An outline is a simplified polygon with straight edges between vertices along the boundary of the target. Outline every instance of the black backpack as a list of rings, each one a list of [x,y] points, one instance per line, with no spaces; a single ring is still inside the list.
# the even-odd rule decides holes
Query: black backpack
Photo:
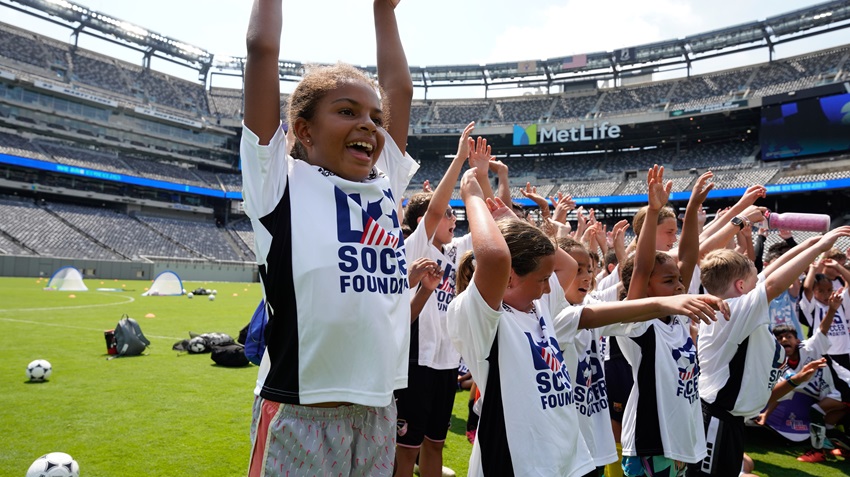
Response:
[[[115,327],[114,334],[117,350],[117,356],[134,356],[141,355],[146,349],[150,345],[150,341],[144,336],[137,321],[124,314]]]
[[[211,359],[218,365],[226,367],[242,367],[247,366],[250,364],[247,357],[245,355],[243,346],[239,344],[229,344],[225,345],[212,345]]]

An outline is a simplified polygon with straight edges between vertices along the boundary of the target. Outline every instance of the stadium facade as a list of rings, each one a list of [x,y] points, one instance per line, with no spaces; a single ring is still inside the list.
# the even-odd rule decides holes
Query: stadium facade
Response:
[[[452,86],[482,85],[485,94],[475,98],[413,101],[408,150],[422,165],[407,194],[415,192],[426,179],[436,184],[448,165],[464,124],[476,120],[476,133],[488,138],[495,154],[510,167],[513,193],[518,202],[529,206],[517,189],[530,181],[542,195],[570,194],[607,222],[627,216],[645,199],[644,171],[654,163],[664,164],[674,182],[673,203],[683,205],[698,174],[711,168],[718,184],[707,205],[716,209],[735,199],[752,183],[766,184],[773,210],[813,210],[830,213],[834,224],[846,223],[850,169],[850,44],[789,58],[773,59],[774,46],[850,27],[850,4],[838,0],[757,21],[674,40],[567,57],[484,65],[463,65],[410,68],[415,86],[425,91]],[[238,151],[242,103],[242,90],[215,86],[222,76],[241,76],[244,58],[217,58],[206,50],[69,2],[37,0],[0,0],[0,9],[14,9],[67,28],[73,41],[65,43],[0,21],[0,274],[28,276],[72,262],[89,276],[107,278],[150,278],[164,268],[177,268],[183,278],[255,279],[252,230],[242,211]],[[701,75],[690,74],[693,63],[753,49],[764,50],[770,61]],[[89,35],[138,53],[139,63],[131,63],[76,46],[79,35]],[[160,58],[197,72],[198,81],[190,81],[151,70],[151,58]],[[302,62],[280,61],[281,81],[297,81],[305,71]],[[492,88],[517,88],[516,97],[491,98]],[[653,75],[676,70],[687,72],[683,77],[659,81]],[[546,93],[520,96],[530,87]]]

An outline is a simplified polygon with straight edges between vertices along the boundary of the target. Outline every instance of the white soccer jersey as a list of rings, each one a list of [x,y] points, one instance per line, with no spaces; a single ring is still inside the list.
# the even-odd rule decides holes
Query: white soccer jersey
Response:
[[[472,281],[468,289],[457,296],[449,306],[448,319],[450,336],[472,371],[482,395],[479,427],[470,460],[469,476],[479,477],[497,475],[579,477],[596,468],[580,433],[569,431],[577,428],[577,415],[573,400],[573,384],[554,331],[550,311],[562,308],[565,302],[559,285],[547,296],[534,302],[534,313],[520,312],[506,305],[500,310],[489,308]],[[563,333],[570,334],[569,325],[564,323]]]
[[[572,342],[562,341],[558,335],[559,343],[564,351],[565,361],[572,372],[574,385],[573,394],[579,422],[579,428],[597,467],[617,461],[617,451],[610,420],[610,416],[599,332],[595,329],[578,330]],[[580,305],[569,307],[559,313],[555,319],[557,329],[560,322],[565,321],[578,323],[584,306]],[[586,297],[583,305],[599,302],[592,298]]]
[[[770,319],[768,302],[764,283],[760,283],[746,295],[727,300],[731,313],[731,319],[727,321],[719,312],[717,321],[712,324],[700,323],[698,343],[701,369],[699,383],[700,395],[702,399],[717,406],[733,415],[748,418],[758,415],[767,403],[772,389],[778,380],[785,362],[785,352],[769,329]]]
[[[612,326],[606,327],[602,332],[620,336],[616,339],[622,352],[632,368],[634,383],[626,405],[623,421],[622,439],[624,456],[646,456],[663,455],[668,458],[687,463],[697,463],[706,456],[706,447],[701,406],[699,399],[698,380],[701,370],[695,346],[691,337],[689,318],[674,315],[668,324],[659,319],[621,326],[621,332],[616,332]]]
[[[826,355],[830,347],[830,339],[817,328],[812,337],[801,342],[798,348],[799,362],[795,368],[787,367],[783,375],[783,379],[789,379],[802,370],[805,365]],[[832,376],[828,369],[822,369],[817,370],[811,378],[806,382],[793,389],[794,392],[799,392],[810,396],[818,400],[831,395],[841,397],[836,392]],[[794,394],[790,393],[779,399],[784,400],[790,399]]]
[[[295,404],[308,404],[338,401],[371,406],[388,406],[395,390],[406,386],[410,317],[406,262],[395,194],[404,189],[418,166],[409,156],[403,155],[384,130],[385,145],[375,170],[364,182],[349,182],[325,170],[286,155],[285,133],[279,127],[268,146],[259,145],[259,139],[244,126],[241,147],[244,205],[255,232],[256,254],[269,314],[266,351],[258,380],[262,385],[260,396],[271,401]]]
[[[850,330],[848,330],[846,319],[846,305],[850,303],[850,290],[846,290],[842,293],[843,303],[836,311],[833,322],[829,330],[828,336],[831,344],[829,354],[834,355],[850,354]],[[799,300],[799,306],[803,319],[812,331],[818,328],[826,315],[828,311],[828,305],[822,303],[813,297],[812,300],[807,299],[805,293],[801,293]]]
[[[460,256],[471,248],[471,234],[455,238],[440,251],[433,244],[433,237],[427,237],[424,225],[420,224],[408,238],[405,244],[409,263],[423,257],[433,260],[443,269],[443,277],[440,284],[425,304],[417,320],[412,323],[411,352],[410,358],[421,366],[425,366],[435,369],[452,369],[457,368],[460,357],[450,340],[446,326],[446,314],[449,304],[455,295],[456,271],[456,263]]]

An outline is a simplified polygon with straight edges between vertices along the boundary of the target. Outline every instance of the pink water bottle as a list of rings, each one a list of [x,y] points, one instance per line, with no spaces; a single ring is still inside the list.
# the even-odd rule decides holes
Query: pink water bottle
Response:
[[[767,211],[766,216],[769,229],[782,229],[796,231],[807,231],[823,233],[828,231],[830,226],[830,216],[825,214],[801,213],[796,213],[792,212],[786,213],[776,213]]]

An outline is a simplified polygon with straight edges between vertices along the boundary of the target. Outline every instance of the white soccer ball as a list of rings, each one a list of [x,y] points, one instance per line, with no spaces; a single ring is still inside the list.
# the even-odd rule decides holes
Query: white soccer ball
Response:
[[[215,299],[215,295],[209,295],[208,298],[209,301],[214,301]]]
[[[189,292],[187,295],[188,298],[191,299],[195,296],[194,295],[192,292]]]
[[[41,382],[47,380],[50,376],[52,372],[52,365],[47,360],[39,359],[31,362],[27,365],[26,375],[29,380],[35,382]]]
[[[213,289],[211,293],[214,295],[217,294],[217,290],[215,289]]]
[[[188,345],[188,349],[190,353],[204,353],[207,349],[206,343],[204,339],[200,337],[196,336],[196,337],[190,339]]]
[[[54,452],[42,456],[35,460],[26,473],[26,477],[79,477],[80,472],[78,463],[68,454],[60,452]]]

